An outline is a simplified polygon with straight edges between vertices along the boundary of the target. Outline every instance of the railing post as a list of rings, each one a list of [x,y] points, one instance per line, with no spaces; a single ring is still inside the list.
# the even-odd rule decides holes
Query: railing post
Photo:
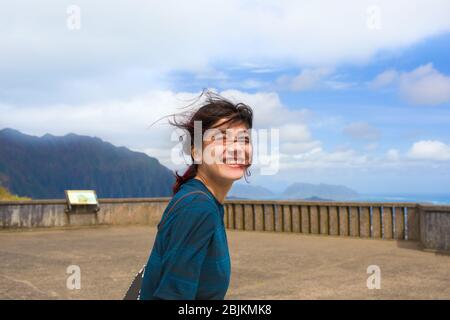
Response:
[[[424,205],[419,205],[420,225],[420,240],[425,250],[435,251],[440,252],[440,251],[448,253],[450,252],[450,206]]]

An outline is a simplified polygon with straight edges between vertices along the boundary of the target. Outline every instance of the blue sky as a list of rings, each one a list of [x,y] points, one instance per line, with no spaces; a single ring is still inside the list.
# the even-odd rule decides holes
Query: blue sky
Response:
[[[0,128],[11,127],[26,133],[40,136],[46,133],[61,135],[71,132],[99,137],[106,141],[154,156],[171,169],[185,167],[173,159],[175,141],[171,141],[172,129],[163,124],[147,129],[148,125],[160,117],[175,112],[204,88],[211,88],[232,99],[250,104],[255,110],[255,129],[280,129],[280,169],[275,175],[263,175],[256,165],[250,182],[279,191],[292,182],[343,184],[362,193],[444,193],[450,189],[450,84],[450,4],[446,1],[332,1],[216,1],[164,2],[131,0],[126,3],[99,1],[44,1],[30,4],[25,1],[3,4],[0,19],[1,50],[0,63]]]

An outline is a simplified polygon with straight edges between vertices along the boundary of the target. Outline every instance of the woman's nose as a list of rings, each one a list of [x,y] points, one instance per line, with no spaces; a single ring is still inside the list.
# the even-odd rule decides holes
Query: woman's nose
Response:
[[[250,156],[248,150],[248,148],[244,147],[246,146],[239,143],[232,143],[227,149],[226,153],[228,161],[236,162],[240,164],[244,164],[248,162],[250,160],[248,159]]]

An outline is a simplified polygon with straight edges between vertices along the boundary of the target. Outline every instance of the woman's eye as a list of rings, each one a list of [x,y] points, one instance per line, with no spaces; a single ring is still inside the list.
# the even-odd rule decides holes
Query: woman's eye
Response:
[[[221,135],[219,134],[215,134],[217,135],[213,135],[211,138],[212,141],[220,141],[221,137]]]

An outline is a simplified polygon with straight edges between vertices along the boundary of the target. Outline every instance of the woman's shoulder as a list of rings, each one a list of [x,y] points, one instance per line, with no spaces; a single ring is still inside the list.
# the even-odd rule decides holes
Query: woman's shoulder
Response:
[[[189,190],[183,188],[178,191],[172,198],[167,206],[165,214],[171,216],[177,216],[181,213],[186,211],[192,219],[199,218],[205,218],[214,219],[218,218],[218,211],[217,207],[212,199],[204,191],[198,190]]]
[[[199,194],[190,194],[187,196],[178,198],[174,196],[173,200],[175,200],[170,210],[165,210],[161,220],[158,225],[158,229],[165,229],[164,233],[169,232],[169,234],[174,232],[174,230],[179,230],[175,233],[183,233],[180,230],[185,230],[200,226],[203,228],[210,230],[216,230],[220,225],[219,215],[216,208],[207,199],[205,195]],[[171,204],[169,202],[168,209]]]
[[[188,192],[179,196],[175,200],[173,204],[176,211],[187,211],[200,214],[203,213],[213,212],[217,211],[217,207],[213,201],[205,192],[201,191],[191,191],[193,192]]]
[[[213,198],[212,200],[209,195],[205,192],[201,190],[195,189],[189,189],[180,189],[172,198],[169,204],[175,205],[178,207],[183,207],[188,204],[194,202],[199,202],[207,206],[214,206]]]

